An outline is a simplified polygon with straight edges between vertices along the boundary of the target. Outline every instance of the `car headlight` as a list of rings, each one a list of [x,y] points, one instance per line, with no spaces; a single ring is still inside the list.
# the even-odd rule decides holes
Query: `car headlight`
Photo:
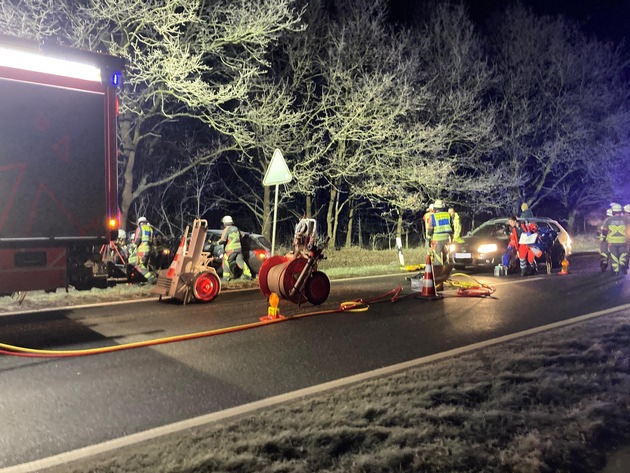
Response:
[[[496,252],[498,248],[496,244],[483,244],[478,247],[478,252],[484,254]]]
[[[457,247],[455,244],[450,244],[449,248],[449,252],[451,252],[451,253],[456,251]]]

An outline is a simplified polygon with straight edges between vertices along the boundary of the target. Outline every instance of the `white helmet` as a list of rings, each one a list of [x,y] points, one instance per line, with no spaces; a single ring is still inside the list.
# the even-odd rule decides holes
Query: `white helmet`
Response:
[[[611,206],[611,207],[613,214],[616,213],[621,213],[623,210],[621,204],[617,203],[613,203]]]
[[[234,223],[232,217],[228,215],[227,215],[223,217],[221,221],[223,225],[230,225]]]
[[[443,209],[444,207],[444,202],[441,200],[439,199],[435,201],[433,205],[434,209]]]
[[[606,211],[606,216],[609,217],[613,215],[613,213],[612,208],[608,208]]]
[[[624,212],[628,214],[630,214],[630,204],[625,204],[623,208]]]
[[[148,223],[148,221],[146,217],[142,216],[138,218],[137,223],[139,225],[143,223]]]

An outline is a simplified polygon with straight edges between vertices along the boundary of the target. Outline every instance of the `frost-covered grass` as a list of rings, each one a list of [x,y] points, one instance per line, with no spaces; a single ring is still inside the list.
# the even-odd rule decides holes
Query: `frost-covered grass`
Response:
[[[373,251],[359,248],[349,248],[351,249],[333,250],[325,251],[326,258],[319,263],[319,269],[324,272],[332,279],[336,279],[348,277],[373,275],[380,274],[388,274],[400,272],[400,265],[397,250],[377,250]],[[403,252],[406,264],[418,264],[416,255],[420,250],[409,250]]]
[[[630,313],[602,318],[408,370],[265,410],[253,415],[172,435],[74,464],[56,468],[54,472],[152,472],[235,472],[248,473],[275,472],[515,472],[519,473],[552,472],[592,473],[603,468],[606,453],[630,438]]]
[[[577,235],[572,237],[572,249],[574,253],[585,252],[597,252],[599,249],[599,242],[596,235]]]
[[[67,292],[62,289],[53,294],[47,294],[42,291],[34,291],[27,294],[24,300],[21,304],[17,297],[0,297],[0,313],[19,310],[27,310],[78,304],[88,304],[116,300],[125,300],[150,297],[155,297],[150,294],[151,286],[142,286],[135,284],[128,284],[124,283],[113,284],[107,289],[94,289],[87,291],[77,291],[72,288]],[[353,247],[354,248],[337,250],[330,249],[323,251],[326,258],[319,263],[319,270],[323,271],[331,279],[386,274],[400,273],[401,269],[397,250],[370,250]],[[423,247],[405,248],[403,254],[405,265],[410,266],[424,263],[426,259],[426,251]],[[589,236],[576,236],[573,241],[573,252],[597,251],[597,241],[595,237]],[[222,290],[227,291],[247,287],[257,287],[257,281],[234,280],[224,284]]]

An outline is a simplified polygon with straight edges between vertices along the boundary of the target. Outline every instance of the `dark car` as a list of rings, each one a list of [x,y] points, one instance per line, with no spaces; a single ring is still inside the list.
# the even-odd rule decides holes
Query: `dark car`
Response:
[[[271,244],[267,238],[260,234],[241,232],[241,242],[243,253],[243,258],[250,269],[252,273],[252,277],[259,273],[261,266],[265,259],[269,258],[271,253]],[[215,258],[213,265],[219,275],[222,276],[222,261],[224,250],[223,245],[217,244],[221,236],[222,230],[216,229],[209,229],[207,232],[207,238],[204,247],[204,251],[212,254]]]
[[[475,267],[489,269],[502,263],[502,258],[507,249],[509,238],[507,231],[507,218],[498,218],[487,221],[463,237],[463,243],[453,243],[449,249],[449,256],[456,269],[463,269],[467,267]],[[526,219],[531,223],[536,223],[542,232],[551,230],[557,234],[550,249],[552,267],[560,267],[563,259],[571,253],[571,238],[564,228],[555,220],[543,217]]]

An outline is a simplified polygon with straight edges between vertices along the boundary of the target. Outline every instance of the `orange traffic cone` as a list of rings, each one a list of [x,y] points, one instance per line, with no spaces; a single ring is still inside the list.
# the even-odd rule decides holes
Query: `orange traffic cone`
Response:
[[[442,296],[437,294],[437,293],[432,270],[432,265],[429,253],[427,256],[423,280],[423,285],[421,293],[419,297],[430,300],[435,300],[444,296]]]
[[[186,237],[184,236],[181,241],[176,253],[170,266],[167,273],[167,278],[173,278],[178,268],[178,262],[184,255],[184,249]]]

